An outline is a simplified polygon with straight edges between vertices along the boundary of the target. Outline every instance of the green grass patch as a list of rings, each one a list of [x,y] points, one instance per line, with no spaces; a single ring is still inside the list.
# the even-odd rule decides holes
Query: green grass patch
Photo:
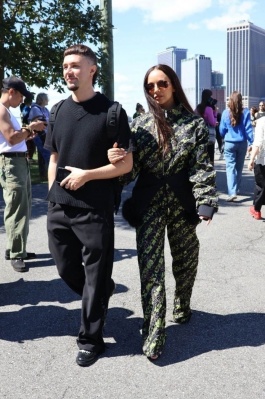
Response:
[[[42,179],[40,178],[38,162],[38,156],[36,151],[33,156],[33,159],[29,161],[30,163],[31,182],[33,184],[47,183],[47,179]]]

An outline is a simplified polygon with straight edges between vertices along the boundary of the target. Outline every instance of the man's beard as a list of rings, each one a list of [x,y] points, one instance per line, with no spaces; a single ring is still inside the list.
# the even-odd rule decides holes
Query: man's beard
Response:
[[[73,85],[69,84],[71,85],[67,85],[68,90],[73,91],[77,91],[79,87],[78,85]]]
[[[79,87],[73,86],[75,87],[68,87],[68,90],[73,91],[73,92],[77,91]]]

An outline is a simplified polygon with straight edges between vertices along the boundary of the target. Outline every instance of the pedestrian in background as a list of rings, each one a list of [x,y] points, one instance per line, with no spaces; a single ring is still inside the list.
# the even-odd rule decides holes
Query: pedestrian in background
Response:
[[[221,113],[219,112],[217,113],[216,124],[216,128],[215,126],[216,132],[216,139],[218,146],[219,154],[220,152],[219,160],[221,160],[223,159],[224,147],[223,139],[220,134],[219,129],[221,118]]]
[[[249,208],[250,213],[254,219],[261,220],[261,211],[262,205],[265,205],[265,118],[260,118],[256,121],[255,136],[252,148],[251,157],[248,166],[249,171],[254,169],[255,183],[253,206]]]
[[[190,302],[198,265],[199,243],[196,233],[196,227],[202,218],[209,223],[217,209],[217,200],[215,182],[216,173],[209,161],[207,151],[208,131],[203,119],[195,115],[187,100],[176,73],[168,65],[156,65],[149,69],[144,78],[144,91],[150,111],[133,120],[131,125],[133,146],[133,158],[134,164],[132,173],[123,177],[123,182],[128,183],[137,178],[131,199],[124,203],[123,215],[136,229],[136,236],[141,285],[141,295],[143,312],[142,341],[143,353],[151,360],[156,360],[162,353],[166,337],[165,326],[166,304],[164,244],[166,230],[172,257],[172,269],[175,280],[175,290],[173,310],[173,320],[177,323],[187,323],[191,316]],[[114,163],[123,159],[126,154],[125,150],[116,146],[108,152],[110,161]]]
[[[34,139],[35,144],[37,148],[38,154],[38,159],[39,175],[41,180],[47,180],[47,175],[50,156],[50,152],[44,148],[45,137],[46,139],[47,128],[48,120],[49,122],[50,113],[47,107],[49,99],[47,93],[39,93],[36,98],[36,102],[32,104],[31,109],[29,115],[29,121],[40,120],[44,120],[46,127],[43,131],[38,133],[38,134]]]
[[[11,77],[3,79],[0,102],[0,180],[3,190],[3,197],[5,202],[4,221],[7,238],[5,257],[7,260],[11,260],[11,264],[14,270],[18,272],[24,272],[28,271],[28,267],[23,260],[35,258],[37,254],[27,252],[26,247],[29,228],[29,220],[31,212],[31,185],[29,165],[27,158],[27,149],[26,140],[31,139],[35,136],[34,130],[44,130],[44,125],[42,121],[35,121],[22,128],[14,115],[10,112],[10,107],[17,108],[23,101],[23,97],[30,97],[31,93],[27,90],[24,81],[12,75]]]
[[[145,111],[143,107],[140,103],[137,103],[136,106],[136,111],[133,116],[133,120],[134,119],[144,113],[145,113]]]
[[[265,106],[264,101],[260,101],[259,106],[259,108],[255,115],[255,118],[256,120],[260,118],[265,116]]]
[[[49,201],[47,223],[50,252],[55,261],[59,274],[69,287],[82,297],[81,325],[77,340],[79,350],[76,361],[79,366],[90,366],[105,349],[103,330],[109,299],[115,288],[111,278],[113,265],[114,249],[114,213],[115,189],[114,178],[132,170],[132,154],[128,154],[122,161],[115,165],[110,164],[107,157],[107,151],[113,144],[107,133],[107,112],[112,103],[108,98],[94,90],[97,74],[97,59],[93,51],[85,45],[73,45],[64,51],[63,75],[68,88],[73,94],[60,105],[53,127],[49,126],[45,144],[45,148],[51,152],[48,175],[49,179]],[[130,139],[130,130],[126,113],[122,108],[119,120],[119,130],[116,138],[121,145],[128,148]]]
[[[250,112],[247,108],[243,109],[242,96],[237,90],[231,93],[228,104],[228,109],[223,111],[220,124],[219,131],[224,140],[224,156],[226,164],[226,172],[228,192],[227,202],[230,202],[235,200],[240,191],[243,167],[247,149],[253,144],[253,130],[250,117]]]
[[[25,98],[23,103],[20,105],[21,117],[22,126],[28,125],[29,123],[29,114],[31,109],[32,101],[34,97],[34,93],[31,93],[33,97]],[[32,140],[28,140],[26,141],[27,149],[27,157],[29,161],[32,161],[33,159],[34,154],[36,150],[36,146],[33,138]]]
[[[256,115],[258,111],[258,108],[254,106],[253,105],[250,109],[250,111],[251,123],[253,128],[253,132],[255,132],[256,120]]]
[[[217,112],[216,108],[217,100],[212,98],[212,91],[208,89],[204,89],[202,92],[201,103],[197,105],[195,112],[197,114],[203,118],[209,130],[209,138],[207,148],[208,155],[211,163],[214,167],[215,140],[216,138],[216,131],[215,131],[217,119]]]

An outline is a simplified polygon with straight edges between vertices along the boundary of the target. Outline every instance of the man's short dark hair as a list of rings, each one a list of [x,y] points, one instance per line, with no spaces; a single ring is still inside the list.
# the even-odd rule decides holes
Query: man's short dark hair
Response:
[[[92,63],[92,64],[97,66],[97,58],[95,54],[92,49],[85,45],[81,44],[76,44],[71,46],[64,51],[64,57],[74,54],[81,55],[89,59]],[[93,85],[96,83],[97,75],[97,70],[93,76],[93,82],[92,80]]]

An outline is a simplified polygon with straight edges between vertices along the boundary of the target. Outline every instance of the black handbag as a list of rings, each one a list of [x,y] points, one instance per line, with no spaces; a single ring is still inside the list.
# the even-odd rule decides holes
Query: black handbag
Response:
[[[122,213],[123,217],[129,224],[131,226],[135,228],[141,223],[141,215],[139,212],[139,206],[138,208],[133,197],[130,197],[123,202],[122,209]]]

